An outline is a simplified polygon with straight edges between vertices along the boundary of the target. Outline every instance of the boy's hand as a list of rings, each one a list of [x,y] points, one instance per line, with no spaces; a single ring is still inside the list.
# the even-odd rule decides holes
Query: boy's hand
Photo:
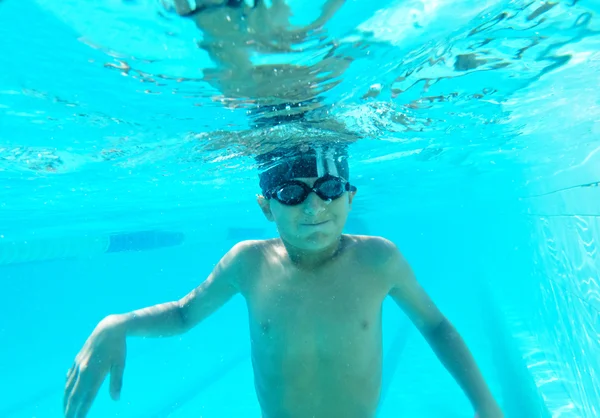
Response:
[[[106,376],[110,372],[111,376],[110,385],[110,395],[116,401],[120,394],[126,354],[126,336],[124,331],[119,327],[115,317],[108,317],[101,321],[87,340],[83,347],[76,357],[75,361],[68,373],[64,396],[64,413],[66,418],[82,418],[86,416]]]

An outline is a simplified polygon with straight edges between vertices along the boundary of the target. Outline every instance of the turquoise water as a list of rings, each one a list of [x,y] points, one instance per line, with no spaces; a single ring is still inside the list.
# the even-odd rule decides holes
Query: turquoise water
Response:
[[[255,65],[290,62],[315,69],[310,91],[296,90],[305,106],[315,106],[302,121],[290,121],[285,99],[261,96],[260,104],[271,103],[261,115],[251,98],[208,77],[220,68],[198,44],[203,35],[190,19],[181,19],[156,1],[1,0],[0,9],[0,319],[0,417],[60,417],[65,373],[94,325],[105,316],[179,298],[203,280],[222,255],[239,240],[277,236],[273,225],[265,221],[253,199],[259,191],[252,155],[270,143],[290,141],[303,135],[350,142],[352,182],[360,189],[347,225],[347,233],[382,235],[396,242],[412,265],[420,281],[464,337],[508,417],[600,417],[600,305],[598,241],[600,230],[600,111],[597,88],[600,83],[600,4],[590,1],[397,1],[347,2],[324,27],[291,52],[251,55]],[[182,338],[130,340],[122,400],[111,402],[106,384],[100,391],[89,417],[259,417],[251,371],[245,305],[238,298]],[[384,375],[380,417],[473,417],[468,401],[403,314],[392,304],[384,305]],[[313,20],[323,2],[290,1],[296,26]],[[279,90],[300,79],[283,74],[267,79]],[[287,123],[273,123],[288,115]]]

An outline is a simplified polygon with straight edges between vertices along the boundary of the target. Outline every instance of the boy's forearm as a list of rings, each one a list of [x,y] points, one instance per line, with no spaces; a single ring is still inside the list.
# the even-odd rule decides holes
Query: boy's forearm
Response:
[[[161,304],[133,311],[128,313],[108,316],[105,320],[109,325],[113,325],[118,327],[128,336],[157,337],[164,337],[176,335],[186,332],[188,328],[185,323],[182,313],[180,303],[176,301]]]
[[[446,320],[435,330],[426,337],[436,354],[440,360],[453,376],[470,400],[476,411],[485,410],[498,407],[496,402],[483,377],[471,353],[462,338],[451,323]]]

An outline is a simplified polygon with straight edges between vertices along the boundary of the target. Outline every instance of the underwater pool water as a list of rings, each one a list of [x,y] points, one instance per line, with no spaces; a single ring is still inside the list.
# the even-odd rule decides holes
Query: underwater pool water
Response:
[[[413,266],[419,280],[465,338],[507,417],[595,417],[600,415],[600,304],[598,243],[600,228],[600,111],[597,87],[600,83],[600,5],[592,1],[347,1],[320,25],[290,39],[269,37],[241,44],[199,29],[193,19],[179,17],[166,1],[1,0],[0,5],[0,259],[0,417],[60,417],[65,373],[96,323],[106,315],[178,299],[204,280],[223,254],[238,241],[278,236],[254,201],[260,191],[253,156],[272,146],[308,139],[349,143],[351,180],[359,188],[345,231],[352,234],[382,235],[396,243]],[[185,336],[161,339],[130,339],[122,400],[113,403],[104,384],[89,417],[259,417],[260,412],[254,391],[245,303],[238,298]],[[379,417],[473,417],[469,402],[401,311],[387,300],[384,306],[384,373]],[[316,20],[329,2],[288,0],[296,29]],[[237,54],[223,55],[221,39]]]

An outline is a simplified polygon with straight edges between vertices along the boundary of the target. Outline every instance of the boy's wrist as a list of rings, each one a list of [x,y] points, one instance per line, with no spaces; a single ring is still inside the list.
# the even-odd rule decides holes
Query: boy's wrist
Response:
[[[133,320],[133,315],[129,314],[114,314],[106,317],[102,320],[100,324],[102,329],[107,329],[118,332],[123,333],[125,336],[130,330],[130,323],[132,318]]]

